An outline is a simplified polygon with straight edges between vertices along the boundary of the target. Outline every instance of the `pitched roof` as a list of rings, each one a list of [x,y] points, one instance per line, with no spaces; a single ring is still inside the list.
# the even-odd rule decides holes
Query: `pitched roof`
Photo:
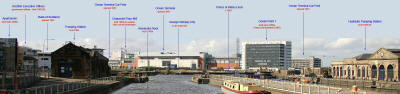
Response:
[[[368,53],[365,53],[354,57],[355,59],[360,60],[365,60],[369,58],[372,54]]]
[[[55,51],[53,52],[57,52],[58,50],[63,48],[63,47],[70,46],[78,48],[78,50],[82,50],[80,51],[84,52],[84,54],[90,55],[90,52],[94,49],[85,48],[81,46],[78,46],[71,42],[70,42],[66,44],[62,47],[58,49]],[[109,59],[107,58],[103,55],[95,51],[94,52],[94,56],[98,56],[105,59]]]
[[[398,55],[396,56],[400,56],[400,49],[386,49],[391,52],[393,52],[391,53]]]

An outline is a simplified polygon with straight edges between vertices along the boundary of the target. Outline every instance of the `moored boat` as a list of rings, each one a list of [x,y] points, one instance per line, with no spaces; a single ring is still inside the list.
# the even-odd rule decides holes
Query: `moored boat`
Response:
[[[228,94],[270,94],[270,92],[264,90],[264,88],[258,85],[256,85],[252,83],[242,83],[230,80],[225,80],[221,86],[221,89],[223,93]]]
[[[201,75],[195,75],[192,77],[192,81],[199,84],[208,84],[210,80],[208,74],[205,74]]]

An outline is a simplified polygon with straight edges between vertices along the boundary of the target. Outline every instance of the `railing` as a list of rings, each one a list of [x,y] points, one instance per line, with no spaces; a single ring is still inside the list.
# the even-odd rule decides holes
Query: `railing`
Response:
[[[111,83],[112,83],[120,79],[121,78],[115,77],[104,77],[102,78],[94,79],[82,81],[69,82],[56,84],[43,86],[39,86],[30,88],[23,89],[15,91],[16,90],[7,92],[9,94],[60,94],[67,93],[83,89],[92,87],[105,85]]]
[[[310,94],[343,94],[343,92],[342,88],[326,86],[325,85],[315,84],[297,83],[289,81],[276,80],[264,79],[257,79],[238,77],[231,76],[217,75],[211,75],[211,78],[217,78],[223,80],[231,80],[238,81],[242,83],[253,83],[257,85],[259,85],[265,88],[277,90],[291,93]]]
[[[28,87],[32,85],[36,82],[41,80],[49,78],[49,76],[50,72],[47,70],[19,70],[18,73],[7,71],[9,72],[4,72],[0,71],[0,89],[15,89],[16,87],[19,88],[24,88]]]

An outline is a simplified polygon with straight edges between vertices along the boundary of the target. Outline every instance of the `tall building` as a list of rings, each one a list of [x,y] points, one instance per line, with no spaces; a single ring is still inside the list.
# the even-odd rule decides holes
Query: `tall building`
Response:
[[[136,55],[133,53],[128,51],[127,49],[121,48],[121,57],[119,63],[120,63],[120,67],[124,69],[131,69],[135,67],[136,66],[132,66],[134,65]]]
[[[317,68],[321,67],[321,60],[322,59],[313,57],[309,57],[307,58],[300,58],[292,59],[291,64],[292,62],[292,67],[297,69],[312,68]]]
[[[135,54],[131,52],[127,52],[129,51],[125,49],[121,49],[121,58],[120,59],[122,63],[133,63],[134,62]]]
[[[0,38],[0,65],[1,69],[3,72],[5,71],[9,72],[14,71],[14,70],[16,67],[14,66],[19,64],[16,64],[18,56],[17,54],[18,46],[17,39],[15,38]]]
[[[242,45],[242,60],[241,65],[240,65],[242,69],[258,69],[262,67],[266,67],[271,70],[287,70],[291,65],[291,42],[289,41],[261,41],[259,42],[243,42]]]

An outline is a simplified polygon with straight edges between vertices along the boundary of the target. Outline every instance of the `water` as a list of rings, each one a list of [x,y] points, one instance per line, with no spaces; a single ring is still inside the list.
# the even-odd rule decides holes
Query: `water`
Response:
[[[149,84],[149,88],[146,88],[146,83],[133,83],[122,88],[116,91],[112,92],[112,94],[222,94],[220,87],[207,84],[197,84],[191,81],[191,79],[192,75],[158,75],[154,76],[150,76]]]

